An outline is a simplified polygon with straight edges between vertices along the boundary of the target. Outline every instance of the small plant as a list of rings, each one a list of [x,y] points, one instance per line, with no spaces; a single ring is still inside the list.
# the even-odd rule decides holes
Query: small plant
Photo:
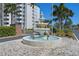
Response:
[[[26,33],[32,33],[33,31],[33,29],[26,29]]]
[[[56,35],[59,36],[64,36],[69,37],[73,37],[73,33],[71,29],[65,28],[65,30],[62,30],[56,29]]]
[[[14,26],[1,26],[0,29],[0,37],[9,36],[17,35],[16,34],[16,30]]]
[[[65,36],[65,32],[62,30],[57,30],[56,35],[59,36]]]
[[[44,35],[47,35],[46,31],[45,33],[44,31]]]
[[[53,33],[56,33],[57,31],[57,29],[55,28],[53,28]]]
[[[65,32],[65,36],[72,37],[73,35],[73,33],[71,29],[65,29],[64,32]]]

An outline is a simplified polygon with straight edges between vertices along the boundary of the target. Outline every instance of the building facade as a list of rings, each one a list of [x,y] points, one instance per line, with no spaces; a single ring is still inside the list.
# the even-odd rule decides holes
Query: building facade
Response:
[[[10,13],[6,14],[4,12],[2,24],[4,26],[10,26],[11,24],[11,14]]]
[[[40,8],[39,7],[35,5],[34,8],[34,10],[32,7],[30,3],[24,4],[26,3],[18,3],[17,5],[16,3],[17,9],[18,14],[17,12],[18,15],[16,17],[17,23],[19,23],[20,24],[22,29],[32,29],[33,27],[33,22],[34,24],[40,21]],[[35,28],[35,25],[34,26]]]
[[[12,21],[11,18],[11,13],[9,13],[5,14],[4,12],[4,8],[5,2],[4,4],[0,4],[0,17],[1,21],[0,19],[0,25],[5,26],[10,26],[12,24],[16,24],[16,23],[20,25],[20,27],[22,30],[25,29],[33,29],[33,24],[35,28],[36,26],[36,24],[40,22],[40,19],[43,19],[43,15],[40,10],[40,8],[36,5],[35,4],[33,9],[31,3],[16,3],[16,10],[17,14],[13,16]],[[42,16],[41,17],[41,15],[42,15]]]
[[[3,14],[3,7],[1,6],[3,6],[0,2],[0,26],[2,26]]]
[[[9,13],[5,14],[4,11],[4,6],[5,4],[4,3],[0,3],[0,25],[3,26],[10,26],[11,22],[11,14]]]

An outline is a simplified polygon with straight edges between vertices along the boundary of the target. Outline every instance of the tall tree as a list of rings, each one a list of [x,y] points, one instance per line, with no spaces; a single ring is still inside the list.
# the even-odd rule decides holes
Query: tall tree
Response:
[[[53,19],[56,21],[59,21],[59,25],[61,31],[63,26],[63,21],[69,19],[71,19],[69,18],[73,16],[73,14],[72,10],[71,10],[66,7],[65,6],[62,2],[59,6],[55,5],[53,5],[53,10],[54,8],[53,15],[53,16],[57,17]]]
[[[14,3],[6,3],[4,6],[4,11],[7,15],[7,13],[11,13],[11,25],[13,20],[13,15],[17,14],[16,13],[16,4]]]
[[[66,28],[71,28],[72,23],[73,23],[71,19],[67,19],[65,22],[64,26],[66,26]]]

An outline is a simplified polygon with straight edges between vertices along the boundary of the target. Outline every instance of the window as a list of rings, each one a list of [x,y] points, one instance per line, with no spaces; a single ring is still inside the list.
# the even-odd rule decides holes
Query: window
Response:
[[[31,11],[34,12],[34,10]]]
[[[17,19],[19,21],[22,19]]]
[[[10,16],[7,14],[3,15],[6,16]]]
[[[35,21],[35,23],[38,23],[38,21]]]
[[[16,7],[19,8],[23,8],[20,6]]]
[[[23,12],[21,10],[17,10],[17,12]]]
[[[31,18],[34,19],[34,17]]]
[[[23,15],[19,13],[17,13],[17,17],[18,15],[19,17]]]
[[[25,9],[25,7],[22,8]]]
[[[17,3],[19,5],[23,3]]]
[[[6,23],[6,25],[10,23],[6,22],[4,22],[5,25]]]
[[[25,11],[22,12],[25,13]]]
[[[24,14],[23,17],[25,16]]]
[[[6,18],[4,20],[6,21],[10,19]]]
[[[30,5],[29,2],[28,5]]]

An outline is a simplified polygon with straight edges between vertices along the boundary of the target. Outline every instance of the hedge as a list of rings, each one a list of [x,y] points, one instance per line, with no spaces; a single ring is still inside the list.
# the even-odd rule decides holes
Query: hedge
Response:
[[[1,26],[0,29],[0,37],[9,36],[17,35],[16,34],[16,30],[14,26]]]

